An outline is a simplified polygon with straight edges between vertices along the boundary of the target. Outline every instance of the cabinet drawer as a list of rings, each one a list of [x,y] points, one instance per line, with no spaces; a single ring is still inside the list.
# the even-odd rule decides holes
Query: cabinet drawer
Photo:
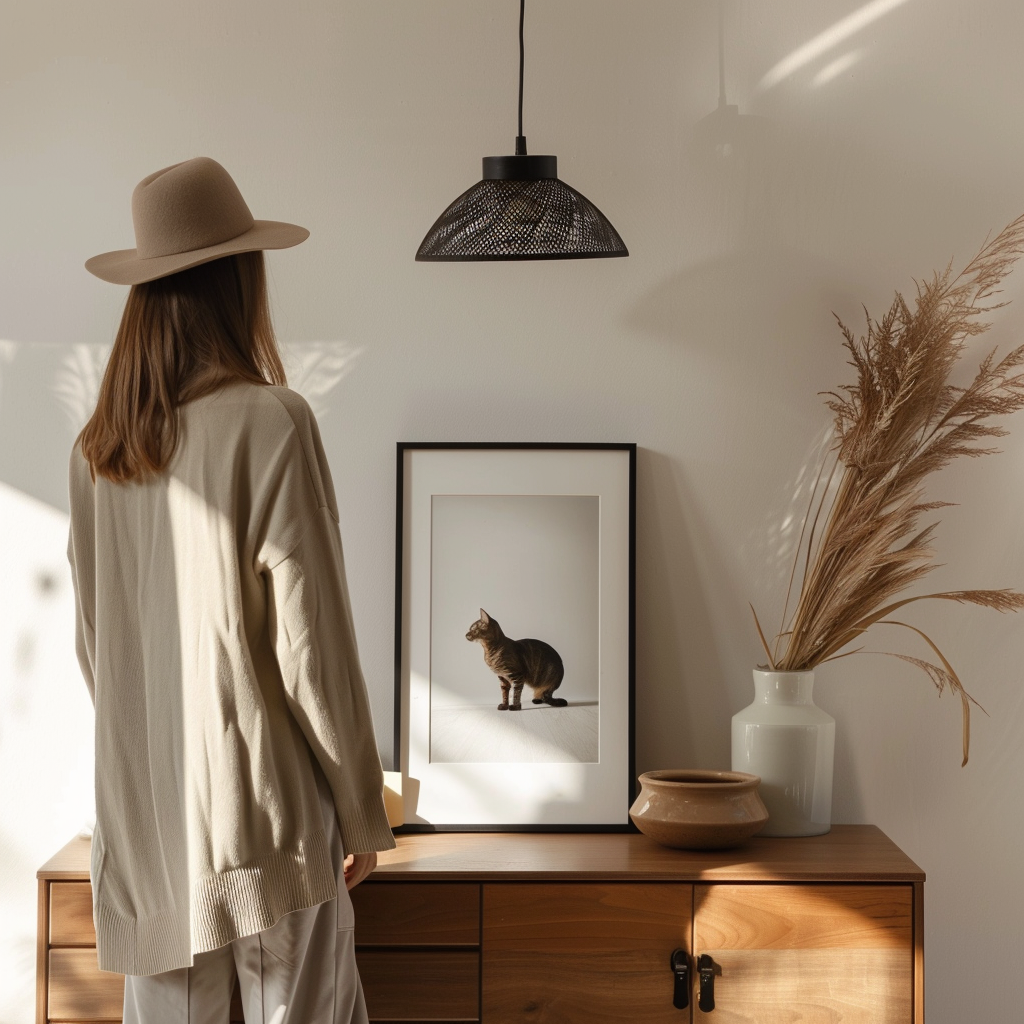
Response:
[[[754,949],[868,948],[910,949],[912,945],[912,888],[908,885],[734,885],[718,884],[695,886],[695,952],[705,948]]]
[[[480,945],[480,885],[473,883],[418,883],[366,882],[351,891],[355,913],[355,939],[357,946],[378,945]]]
[[[706,1016],[695,1007],[693,1021],[727,1021],[744,1024],[767,1020],[799,1019],[806,1024],[829,1024],[840,1019],[846,1024],[908,1024],[913,1018],[913,895],[910,885],[715,885],[695,886],[694,955],[709,954],[715,962],[715,1010]]]
[[[479,956],[478,952],[418,950],[413,951],[357,949],[357,960],[369,1017],[373,1021],[474,1021],[479,1019]]]
[[[376,883],[362,885],[351,893],[356,912],[356,939],[359,944],[369,945],[478,945],[480,924],[480,886],[472,883]],[[91,883],[86,882],[51,882],[50,944],[55,946],[76,945],[95,945]]]
[[[50,945],[95,946],[96,940],[93,918],[92,891],[90,882],[51,882],[50,887]]]
[[[96,948],[65,948],[49,950],[48,1018],[52,1020],[77,1021],[108,1020],[121,1020],[124,1000],[124,978],[121,974],[99,971]]]
[[[370,1019],[384,1021],[476,1021],[479,1016],[479,957],[477,953],[456,951],[430,951],[418,952],[363,950],[356,955]],[[124,976],[98,970],[96,949],[51,949],[49,958],[48,1019],[65,1021],[121,1020],[124,1001]],[[236,982],[229,1013],[231,1022],[243,1021],[241,998]]]

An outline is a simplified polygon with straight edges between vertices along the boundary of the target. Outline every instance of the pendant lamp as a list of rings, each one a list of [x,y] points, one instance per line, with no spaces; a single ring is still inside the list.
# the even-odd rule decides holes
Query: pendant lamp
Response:
[[[483,179],[458,197],[431,226],[416,254],[416,261],[496,261],[614,257],[628,256],[628,250],[616,230],[595,205],[557,177],[557,157],[549,155],[528,155],[523,130],[523,100],[525,0],[520,0],[519,42],[520,46],[518,121],[515,155],[483,157]]]

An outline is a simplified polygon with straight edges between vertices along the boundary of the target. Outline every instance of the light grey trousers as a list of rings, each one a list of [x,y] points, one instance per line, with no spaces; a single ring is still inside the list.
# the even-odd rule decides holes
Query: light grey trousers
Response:
[[[367,1015],[355,960],[352,903],[344,884],[344,853],[333,802],[326,780],[314,766],[339,894],[335,899],[285,915],[268,929],[195,956],[193,966],[150,976],[125,976],[124,1024],[228,1024],[231,996],[237,971],[246,1024],[367,1024]]]

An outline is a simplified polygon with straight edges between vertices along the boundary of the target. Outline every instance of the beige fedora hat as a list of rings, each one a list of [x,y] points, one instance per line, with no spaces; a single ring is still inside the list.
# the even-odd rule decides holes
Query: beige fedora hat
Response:
[[[85,268],[105,281],[131,285],[146,282],[228,255],[255,250],[287,248],[306,240],[309,230],[290,223],[254,219],[233,179],[219,163],[204,156],[169,166],[146,177],[136,187],[131,198],[136,248],[109,252],[94,256],[85,263]]]

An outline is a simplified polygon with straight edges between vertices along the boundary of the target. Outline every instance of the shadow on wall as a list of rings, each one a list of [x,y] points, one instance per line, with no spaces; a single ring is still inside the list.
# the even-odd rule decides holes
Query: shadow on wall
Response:
[[[331,394],[343,379],[350,374],[362,350],[341,341],[312,341],[308,342],[281,344],[281,353],[288,380],[288,386],[303,396],[310,405],[317,419],[323,418],[329,411]]]
[[[713,624],[703,581],[710,574],[722,573],[714,551],[687,491],[682,468],[666,455],[643,448],[638,453],[637,504],[645,510],[645,527],[637,536],[637,612],[636,719],[638,772],[663,768],[728,768],[731,758],[729,741],[730,697],[725,671],[715,643]]]
[[[836,457],[831,450],[832,429],[827,410],[822,409],[821,417],[824,424],[808,446],[792,477],[760,495],[763,512],[738,548],[738,554],[750,573],[750,599],[773,652],[778,650],[777,632],[785,628],[782,620],[793,612],[798,596],[800,576],[797,557],[807,530],[811,529],[814,513],[823,490],[832,496],[838,488],[840,475],[833,472]]]
[[[750,5],[719,2],[719,105],[689,128],[678,180],[689,251],[709,254],[706,259],[671,275],[641,297],[627,315],[626,323],[660,339],[680,343],[757,377],[764,389],[783,383],[796,365],[804,373],[836,364],[822,362],[839,344],[829,309],[853,314],[879,261],[907,267],[900,253],[920,253],[922,226],[936,223],[928,208],[947,207],[950,190],[960,187],[938,167],[908,190],[903,169],[897,176],[890,161],[877,152],[894,126],[887,119],[884,129],[854,113],[846,93],[874,97],[893,58],[888,18],[909,0],[877,0],[835,12],[839,16],[786,53],[776,55],[762,79],[730,102],[725,91],[746,78],[752,53],[733,55],[729,40],[750,34],[754,13]],[[846,73],[858,65],[857,81]]]
[[[111,346],[99,344],[21,343],[0,339],[0,436],[6,440],[0,448],[0,480],[60,511],[67,512],[67,464],[74,439],[94,409]],[[318,419],[328,414],[332,393],[350,372],[362,350],[341,341],[281,343],[281,354],[291,388],[306,397]]]
[[[842,230],[837,194],[846,192],[840,158],[814,125],[788,123],[738,112],[728,104],[712,112],[693,128],[681,177],[690,250],[707,254],[701,261],[672,272],[639,296],[624,315],[626,325],[666,344],[683,348],[706,378],[733,395],[746,391],[752,400],[742,403],[744,416],[756,411],[766,425],[798,421],[821,401],[817,394],[822,382],[831,381],[842,358],[839,334],[830,311],[856,308],[851,297],[862,293],[854,252],[849,267],[821,254],[836,251],[831,239],[821,238],[822,224],[828,232]]]
[[[25,343],[2,341],[0,345],[0,436],[6,440],[0,448],[0,480],[63,513],[68,511],[67,486],[68,459],[74,439],[94,406],[110,346]]]
[[[726,365],[744,365],[743,375],[766,389],[775,380],[791,379],[794,367],[821,360],[821,353],[837,358],[841,339],[829,311],[830,300],[845,301],[838,288],[839,273],[829,273],[818,257],[773,246],[741,249],[689,267],[667,278],[644,295],[627,313],[627,324],[663,341],[678,344],[705,354]]]

